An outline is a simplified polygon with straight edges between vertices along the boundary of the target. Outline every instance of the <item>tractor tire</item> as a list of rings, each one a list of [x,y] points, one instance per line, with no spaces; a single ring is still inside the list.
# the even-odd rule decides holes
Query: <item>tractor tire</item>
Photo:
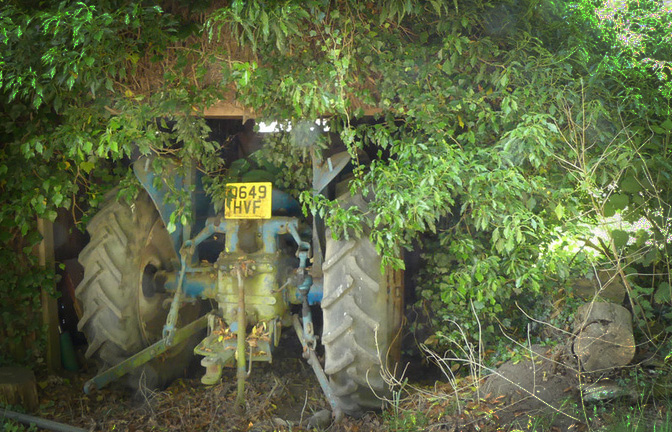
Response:
[[[358,239],[334,240],[328,230],[326,234],[325,261],[323,266],[324,282],[322,343],[325,350],[325,373],[330,377],[330,383],[342,411],[346,414],[357,417],[367,410],[380,410],[391,393],[389,382],[384,376],[393,377],[400,354],[400,334],[403,312],[403,272],[397,271],[381,272],[381,258],[366,234]],[[349,197],[341,205],[348,207],[354,205],[364,209],[368,206],[361,196]]]
[[[143,190],[132,205],[109,199],[92,219],[87,227],[90,237],[90,242],[79,255],[79,260],[84,268],[84,278],[76,289],[76,295],[82,306],[83,313],[77,328],[84,333],[88,341],[86,357],[98,360],[102,370],[111,367],[160,339],[168,311],[163,302],[171,296],[155,286],[153,277],[157,270],[175,270],[180,264],[168,233],[150,197]],[[134,389],[163,387],[183,373],[193,355],[194,341],[189,340],[146,364],[126,377],[123,383]],[[180,311],[180,321],[187,323],[199,316],[200,304],[183,307]]]

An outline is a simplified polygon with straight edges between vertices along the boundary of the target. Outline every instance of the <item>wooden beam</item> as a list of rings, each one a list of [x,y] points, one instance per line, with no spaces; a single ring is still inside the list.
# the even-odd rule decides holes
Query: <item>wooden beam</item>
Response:
[[[243,119],[244,122],[248,118],[256,118],[254,112],[237,104],[224,101],[220,101],[203,111],[206,118],[224,118]]]
[[[224,119],[228,118],[233,119],[241,119],[245,121],[249,118],[257,118],[257,113],[238,104],[225,101],[219,101],[210,107],[204,110],[203,115],[207,118],[220,118]],[[367,117],[382,113],[382,109],[375,107],[363,107],[364,116]],[[326,115],[327,118],[330,115]]]
[[[58,328],[58,304],[56,298],[49,294],[47,287],[42,287],[41,292],[42,318],[43,325],[47,325],[47,342],[46,361],[50,373],[59,371],[61,367],[60,338]],[[38,218],[38,230],[42,236],[42,240],[38,247],[38,251],[39,263],[42,267],[54,270],[55,262],[54,253],[53,230],[53,223],[46,219]]]

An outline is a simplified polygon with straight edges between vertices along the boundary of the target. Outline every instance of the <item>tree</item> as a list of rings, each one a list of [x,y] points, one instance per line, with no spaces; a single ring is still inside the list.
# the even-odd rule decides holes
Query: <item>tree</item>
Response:
[[[600,193],[604,200],[594,203],[597,222],[613,221],[609,227],[610,239],[598,248],[620,273],[627,287],[632,309],[639,321],[640,328],[650,340],[659,338],[660,334],[654,335],[652,329],[661,325],[669,332],[670,307],[670,230],[672,214],[670,188],[670,143],[672,131],[672,78],[671,49],[672,9],[668,2],[648,1],[576,1],[569,4],[569,20],[579,34],[589,35],[576,45],[593,65],[591,70],[610,92],[609,99],[617,114],[614,133],[613,145],[595,159],[586,161],[582,168],[573,171],[585,183],[591,176],[592,166],[602,166],[616,174],[592,186],[594,193]],[[584,138],[582,146],[591,145]],[[619,224],[613,224],[614,218],[621,220]]]
[[[498,314],[503,325],[512,323],[514,303],[557,290],[576,267],[584,272],[594,259],[584,251],[567,253],[559,245],[586,238],[608,209],[625,210],[612,187],[655,168],[669,181],[669,130],[664,122],[665,79],[661,91],[632,92],[618,70],[614,58],[602,56],[606,39],[589,37],[602,29],[586,2],[564,3],[545,1],[400,1],[369,2],[312,0],[307,2],[199,2],[187,8],[168,3],[149,7],[138,1],[101,1],[86,5],[68,0],[47,8],[9,2],[2,9],[0,97],[3,109],[2,189],[6,203],[0,211],[0,222],[11,232],[30,232],[33,214],[54,218],[55,208],[98,204],[102,188],[122,182],[122,191],[133,192],[132,179],[123,168],[109,169],[109,165],[137,151],[197,159],[212,176],[210,191],[217,196],[222,177],[205,122],[194,115],[218,100],[234,99],[267,119],[294,123],[324,117],[352,154],[356,167],[351,191],[373,192],[370,218],[308,193],[300,194],[307,210],[324,215],[336,234],[366,222],[385,263],[400,266],[397,252],[419,238],[436,246],[428,260],[422,298],[434,303],[437,318],[462,318],[468,331],[478,325],[473,315],[480,316],[492,332]],[[273,157],[309,163],[306,153],[291,142],[295,134],[281,135]],[[637,103],[655,101],[658,132],[637,114]],[[364,106],[380,110],[374,119],[362,119]],[[170,220],[190,217],[188,206]],[[296,182],[291,172],[284,172],[285,184]],[[662,43],[653,59],[666,52]],[[643,130],[651,130],[650,140],[643,137]],[[667,204],[669,197],[654,195]]]

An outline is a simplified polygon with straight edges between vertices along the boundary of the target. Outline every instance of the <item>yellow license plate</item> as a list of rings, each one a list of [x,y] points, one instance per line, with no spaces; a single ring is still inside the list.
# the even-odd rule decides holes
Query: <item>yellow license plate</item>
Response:
[[[255,183],[230,183],[226,185],[227,198],[225,208],[225,218],[230,219],[270,219],[272,207],[272,184],[269,182],[257,182]]]

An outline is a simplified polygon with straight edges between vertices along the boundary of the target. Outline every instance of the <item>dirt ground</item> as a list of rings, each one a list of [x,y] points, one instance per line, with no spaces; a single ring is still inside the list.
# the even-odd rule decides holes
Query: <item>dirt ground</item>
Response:
[[[179,379],[162,391],[142,390],[134,394],[120,387],[110,386],[86,396],[82,390],[84,383],[96,373],[92,365],[78,373],[64,372],[57,376],[38,376],[39,410],[36,416],[93,431],[301,431],[316,430],[308,426],[308,419],[315,413],[329,408],[312,370],[303,359],[290,353],[275,358],[273,364],[255,364],[246,385],[246,409],[242,413],[236,406],[236,377],[234,369],[225,370],[222,381],[217,385],[206,387],[200,383],[200,375]],[[606,430],[600,418],[587,425],[580,421],[573,421],[559,413],[543,413],[537,399],[507,400],[514,392],[505,391],[486,393],[493,384],[479,385],[464,374],[459,380],[457,393],[446,380],[420,364],[411,364],[398,401],[382,413],[367,413],[361,419],[345,418],[339,422],[318,429],[332,432],[351,431],[355,432],[386,431],[412,432],[416,431],[485,432],[518,430],[559,432],[566,431]],[[536,388],[543,388],[552,404],[570,394],[571,383],[548,370],[548,380],[544,379],[547,365],[541,363],[535,371],[540,380]],[[500,369],[501,375],[518,381],[517,389],[526,388],[528,361],[503,365]],[[550,421],[540,421],[540,415],[547,416]]]
[[[213,386],[205,386],[200,383],[200,375],[179,379],[162,391],[143,389],[135,393],[121,387],[112,385],[88,395],[84,394],[82,389],[85,382],[96,374],[92,364],[79,373],[62,372],[57,376],[37,376],[40,410],[33,415],[93,431],[298,431],[315,430],[308,427],[308,420],[314,413],[330,408],[310,367],[300,356],[284,355],[274,359],[273,364],[253,363],[252,372],[246,383],[246,409],[242,413],[236,406],[236,369],[225,369],[221,382]],[[328,431],[375,431],[388,429],[385,425],[385,416],[378,413],[367,413],[361,419],[345,418],[340,422],[329,426]]]
[[[201,384],[198,377],[178,379],[163,391],[141,390],[134,394],[125,389],[109,387],[85,396],[82,390],[83,385],[94,373],[66,374],[61,377],[52,376],[38,382],[41,408],[37,415],[52,420],[94,431],[236,431],[307,430],[307,420],[313,413],[329,407],[309,366],[299,358],[284,358],[271,365],[255,364],[246,386],[246,408],[243,413],[235,406],[236,388],[235,370],[226,370],[220,384],[207,387]],[[373,417],[358,420],[346,419],[340,428],[333,428],[329,430],[379,430],[380,426]]]
[[[84,383],[96,373],[94,369],[77,373],[64,372],[57,376],[38,376],[38,391],[40,399],[40,410],[33,415],[92,431],[299,431],[316,430],[308,426],[308,419],[316,412],[330,408],[311,369],[300,357],[283,357],[271,364],[255,364],[246,386],[246,409],[242,413],[235,406],[236,388],[235,369],[225,370],[221,383],[210,387],[202,385],[198,376],[179,379],[162,391],[143,390],[134,394],[123,388],[111,386],[87,395],[82,390]],[[496,425],[481,404],[465,401],[466,412],[461,416],[452,418],[446,417],[442,413],[452,409],[454,398],[451,387],[444,383],[436,383],[426,388],[437,397],[431,398],[416,392],[405,393],[396,410],[390,409],[382,413],[368,413],[358,419],[346,417],[339,422],[317,430],[362,432],[388,430],[412,431],[419,430],[444,431],[507,430]]]

